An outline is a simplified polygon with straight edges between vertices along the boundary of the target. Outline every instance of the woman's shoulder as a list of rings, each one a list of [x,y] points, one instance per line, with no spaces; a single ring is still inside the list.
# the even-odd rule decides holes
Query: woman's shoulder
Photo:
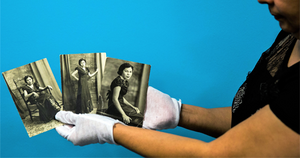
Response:
[[[34,85],[36,88],[39,88],[40,86],[38,82],[35,82]]]
[[[112,81],[115,83],[122,83],[122,80],[120,76],[118,76]]]
[[[281,30],[278,35],[277,34],[276,40],[280,40],[291,34],[291,33],[286,32],[282,30]]]
[[[34,90],[27,85],[23,85],[21,88],[24,92],[24,90],[29,91],[30,91]],[[40,87],[40,86],[36,81],[33,85],[34,87],[32,88],[37,89]]]
[[[81,66],[77,65],[75,68],[75,70],[83,70]]]
[[[292,36],[291,33],[286,32],[282,30],[278,33],[278,34],[272,45],[263,53],[258,63],[261,63],[261,61],[268,60],[273,57],[277,53],[279,49],[282,50],[286,50],[281,48],[285,47],[290,47],[292,42],[296,40],[295,37]]]
[[[27,90],[31,88],[26,85],[24,85],[20,88],[24,91],[24,90],[29,91]]]
[[[292,34],[284,31],[282,29],[278,34],[274,42],[271,47],[272,48],[273,48],[279,43],[283,40],[287,38],[287,37],[291,35]]]
[[[111,87],[122,86],[123,82],[123,81],[119,75],[118,77],[117,77],[113,80],[111,85],[113,86]]]
[[[85,71],[81,66],[78,66],[74,69],[81,73],[89,72],[89,68],[87,67],[85,67]]]

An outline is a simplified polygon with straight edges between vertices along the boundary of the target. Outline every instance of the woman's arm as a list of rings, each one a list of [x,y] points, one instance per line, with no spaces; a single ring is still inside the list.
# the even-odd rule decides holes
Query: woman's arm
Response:
[[[143,156],[148,157],[186,157],[190,156],[195,157],[219,157],[223,156],[230,157],[241,157],[250,156],[255,157],[259,156],[266,157],[272,157],[276,156],[283,157],[287,156],[298,157],[300,154],[299,148],[300,136],[285,125],[276,117],[267,105],[255,114],[233,128],[229,130],[223,135],[213,141],[208,143],[198,140],[178,136],[157,131],[122,125],[120,124],[115,124],[113,132],[115,142]]]
[[[25,100],[26,100],[33,95],[36,95],[34,96],[38,97],[38,94],[36,92],[28,93],[27,90],[24,90],[24,96]]]
[[[78,82],[79,78],[75,75],[78,73],[78,70],[76,70],[71,74],[73,78],[75,78]]]
[[[124,103],[129,106],[133,108],[137,113],[140,113],[140,110],[136,107],[134,106],[123,97]]]
[[[214,137],[218,137],[223,134],[231,128],[231,107],[214,108],[210,109],[184,104],[182,104],[181,112],[180,115],[179,126],[192,130],[200,132]]]
[[[48,85],[49,86],[43,87],[38,87],[40,91],[41,89],[42,91],[48,88],[49,88],[51,91],[52,87]]]
[[[133,107],[131,108],[135,107],[130,103],[123,97],[124,103],[127,105]]]
[[[130,123],[131,119],[131,118],[126,115],[121,106],[118,100],[119,95],[121,90],[121,88],[122,87],[118,86],[114,88],[113,91],[112,101],[116,107],[118,111],[119,111],[122,116],[124,122],[126,123]]]
[[[90,77],[92,77],[97,74],[98,70],[97,68],[96,71],[92,74],[88,73]]]

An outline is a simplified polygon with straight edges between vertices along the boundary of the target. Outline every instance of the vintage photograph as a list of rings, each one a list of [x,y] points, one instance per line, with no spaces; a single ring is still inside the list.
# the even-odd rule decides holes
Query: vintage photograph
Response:
[[[64,108],[64,110],[71,111],[78,114],[81,113],[96,113],[100,109],[102,98],[100,92],[101,88],[101,84],[103,76],[106,57],[106,53],[87,53],[83,54],[68,54],[60,55],[61,70],[62,86],[62,93],[63,93],[62,97]]]
[[[15,104],[21,118],[29,136],[30,137],[34,136],[41,133],[45,132],[58,126],[63,125],[54,119],[55,115],[58,111],[63,110],[62,101],[62,95],[46,58],[38,61],[10,70],[2,73]]]
[[[147,91],[150,72],[150,65],[133,62],[117,59],[111,58],[107,58],[106,60],[104,76],[102,83],[101,93],[102,99],[100,110],[97,111],[97,113],[117,119],[129,125],[133,126],[142,127],[146,102]]]

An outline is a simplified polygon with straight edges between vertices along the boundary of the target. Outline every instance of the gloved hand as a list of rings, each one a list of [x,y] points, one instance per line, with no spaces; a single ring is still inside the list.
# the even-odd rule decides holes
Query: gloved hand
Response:
[[[56,128],[56,131],[62,136],[73,143],[75,145],[79,145],[81,146],[89,144],[98,143],[102,144],[106,142],[112,144],[116,144],[113,137],[113,128],[114,124],[119,123],[124,124],[119,121],[105,116],[94,114],[75,114],[71,112],[67,111],[59,111],[55,116],[56,119],[66,124],[66,125],[61,126]]]
[[[177,101],[177,100],[164,93],[161,92],[154,88],[149,86],[148,88],[147,95],[147,100],[144,118],[143,124],[143,128],[158,130],[164,129],[168,129],[177,127],[180,117],[181,108],[182,104],[181,105],[181,100]]]

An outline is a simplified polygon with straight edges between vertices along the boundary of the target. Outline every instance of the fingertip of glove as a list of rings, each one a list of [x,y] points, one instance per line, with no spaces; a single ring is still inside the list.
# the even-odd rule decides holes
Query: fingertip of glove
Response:
[[[74,122],[74,118],[76,118],[75,115],[78,115],[70,111],[60,111],[56,113],[55,118],[55,119],[60,121],[64,123],[73,124]]]
[[[55,129],[57,132],[62,130],[64,127],[64,125],[56,127],[55,128]]]
[[[57,120],[59,120],[61,117],[63,111],[60,111],[56,113],[55,118]]]
[[[63,117],[64,116],[69,112],[66,111],[60,111],[56,113],[55,118],[57,120],[61,121]]]
[[[65,126],[65,125],[57,127],[55,129],[59,135],[60,135],[64,138],[67,139],[67,138],[69,134],[66,133],[68,133],[67,130],[68,130]]]

